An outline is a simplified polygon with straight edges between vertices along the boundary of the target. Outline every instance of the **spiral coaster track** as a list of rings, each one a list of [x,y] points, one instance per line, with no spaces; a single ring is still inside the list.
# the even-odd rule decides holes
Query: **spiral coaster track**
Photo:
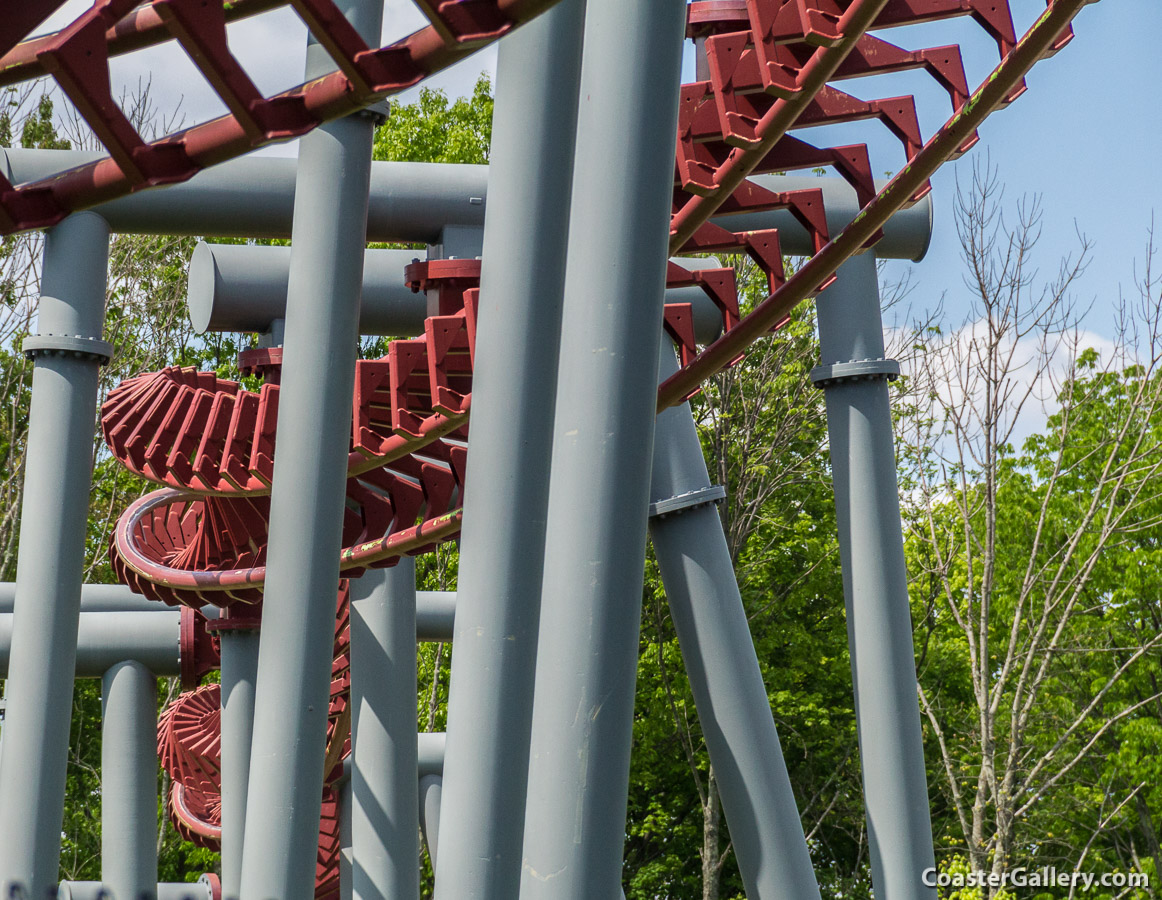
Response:
[[[738,361],[754,341],[778,327],[797,304],[827,288],[843,260],[875,244],[890,216],[926,195],[936,168],[972,147],[983,119],[1023,94],[1028,69],[1069,42],[1072,18],[1089,0],[1050,0],[1032,28],[1018,37],[1007,0],[696,0],[687,7],[687,36],[701,47],[700,79],[681,86],[670,235],[671,254],[745,253],[766,273],[769,296],[743,317],[732,268],[692,269],[670,263],[667,284],[701,287],[722,317],[721,337],[699,347],[690,304],[667,304],[664,326],[680,351],[681,367],[658,391],[659,411],[689,398],[707,378]],[[71,213],[131,192],[187,180],[199,171],[277,140],[286,140],[414,85],[545,11],[552,0],[416,0],[430,24],[391,46],[367,47],[330,0],[242,0],[229,4],[196,0],[99,0],[70,26],[54,35],[19,41],[62,0],[31,0],[0,21],[0,84],[51,74],[110,153],[104,159],[16,186],[0,176],[0,227],[6,233],[52,225]],[[207,602],[233,613],[262,603],[278,413],[280,350],[244,353],[242,371],[265,378],[257,392],[193,369],[170,368],[126,380],[109,395],[100,417],[108,448],[127,468],[163,487],[133,503],[119,522],[111,551],[117,575],[136,591],[161,602],[198,608]],[[469,429],[480,262],[431,259],[408,268],[407,283],[428,295],[429,311],[422,338],[392,341],[386,356],[357,364],[340,569],[345,578],[427,551],[459,534]],[[229,114],[154,141],[146,141],[115,104],[108,79],[111,56],[176,38],[227,107]],[[170,814],[182,834],[208,847],[220,840],[218,688],[213,684],[182,694],[166,711],[157,729],[159,753],[173,780]],[[227,22],[284,5],[292,6],[337,63],[337,71],[272,97],[264,97],[227,47]],[[337,892],[338,831],[333,780],[349,747],[347,587],[339,589],[327,775],[315,895]],[[976,89],[970,89],[958,45],[905,49],[877,35],[886,29],[959,17],[967,19],[996,43],[1000,63]],[[922,133],[912,95],[862,100],[843,88],[857,80],[907,70],[923,71],[949,96],[951,118],[931,135]],[[822,190],[772,191],[745,179],[751,174],[829,167],[852,186],[862,210],[844,229],[831,234]],[[881,188],[875,183],[867,145],[824,146],[807,142],[804,129],[856,120],[876,121],[901,144],[900,172]],[[814,254],[787,278],[777,229],[735,233],[709,221],[714,214],[787,209],[810,236]]]

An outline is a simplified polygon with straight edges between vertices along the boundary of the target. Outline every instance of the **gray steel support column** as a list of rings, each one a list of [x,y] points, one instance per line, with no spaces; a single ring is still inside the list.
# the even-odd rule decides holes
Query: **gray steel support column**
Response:
[[[419,782],[420,800],[420,825],[433,870],[436,868],[438,856],[438,836],[440,824],[440,814],[442,795],[442,775],[423,775]]]
[[[373,569],[352,582],[350,633],[351,643],[352,762],[351,801],[352,892],[357,900],[419,900],[419,886],[416,628],[415,559],[405,557],[393,568]]]
[[[723,492],[711,486],[697,431],[688,403],[661,412],[656,421],[651,486],[652,515],[649,529],[712,764],[715,770],[733,845],[748,897],[752,900],[818,900],[819,891],[723,530],[714,502]],[[659,382],[679,369],[672,345],[664,340],[660,351]]]
[[[100,356],[109,346],[102,344],[109,232],[106,222],[92,211],[75,214],[46,233],[36,337],[27,345],[39,344],[33,375],[20,528],[12,650],[7,681],[3,755],[0,759],[0,893],[7,897],[10,885],[20,885],[28,898],[43,898],[57,890],[60,843],[91,473]],[[53,345],[91,348],[74,353],[47,349]]]
[[[222,895],[225,900],[236,900],[240,897],[243,854],[243,843],[255,704],[255,693],[260,637],[256,629],[239,628],[220,631],[221,673],[221,772],[222,828],[221,861]]]
[[[352,829],[352,788],[348,764],[345,764],[345,774],[339,787],[340,819],[340,900],[352,900],[353,894],[352,878],[353,868]]]
[[[871,251],[847,261],[838,272],[838,281],[817,299],[821,365],[812,372],[813,379],[824,387],[859,741],[875,896],[892,900],[932,900],[936,891],[923,885],[920,874],[934,862],[906,574],[887,379],[900,370],[894,361],[885,360],[875,255]]]
[[[320,809],[336,595],[358,330],[359,291],[362,279],[373,119],[357,114],[324,125],[300,139],[278,429],[280,446],[274,463],[270,530],[243,855],[242,900],[311,900]],[[347,0],[339,6],[367,41],[379,38],[382,0]],[[334,67],[319,44],[308,46],[307,78]]]
[[[618,896],[620,889],[656,394],[680,67],[686,7],[684,0],[589,0],[587,7],[551,471],[524,837],[520,900],[586,900]]]
[[[111,668],[102,680],[101,810],[101,878],[115,900],[154,900],[157,895],[158,764],[156,747],[157,731],[156,676],[138,662],[123,662]]]
[[[448,736],[442,791],[455,815],[443,818],[439,840],[444,849],[435,873],[438,900],[512,900],[518,893],[542,566],[567,244],[585,1],[563,0],[550,11],[500,41],[499,58],[473,384],[473,409],[454,636],[455,660],[449,685]]]

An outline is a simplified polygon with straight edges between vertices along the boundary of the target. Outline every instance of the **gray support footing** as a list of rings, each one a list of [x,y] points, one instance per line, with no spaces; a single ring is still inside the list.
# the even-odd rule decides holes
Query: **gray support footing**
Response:
[[[357,900],[419,900],[417,715],[415,561],[406,557],[392,568],[371,570],[352,582],[351,625],[351,671],[352,739],[351,800],[352,896]]]
[[[680,62],[686,7],[684,0],[589,0],[586,17],[561,349],[555,418],[525,825],[520,900],[587,900],[618,896],[621,877],[657,377],[665,275]]]
[[[156,678],[152,672],[136,662],[123,662],[110,669],[102,681],[101,826],[101,877],[114,900],[155,900],[157,888],[158,767],[156,746],[157,724]]]
[[[244,830],[255,705],[255,692],[260,638],[257,630],[251,629],[223,630],[220,634],[221,660],[221,731],[222,764],[221,779],[222,813],[221,875],[223,900],[239,900],[241,888]]]
[[[256,691],[255,714],[243,854],[242,900],[312,900],[322,788],[325,739],[356,352],[373,121],[359,114],[328,123],[300,139],[291,264],[278,425],[279,449],[274,465],[267,572]],[[383,4],[374,0],[349,0],[339,6],[369,40],[378,38]],[[334,67],[320,45],[308,46],[307,78]]]
[[[518,893],[538,620],[555,394],[584,12],[584,0],[566,0],[500,42],[490,178],[490,204],[485,228],[476,359],[473,376],[473,419],[459,575],[453,665],[448,706],[449,736],[443,790],[457,815],[444,818],[439,840],[445,849],[435,875],[438,900],[511,900]]]
[[[20,528],[12,647],[6,691],[7,704],[3,753],[0,759],[0,895],[7,896],[11,886],[18,886],[28,897],[43,898],[57,890],[59,855],[92,464],[99,363],[95,357],[43,352],[35,358]],[[103,328],[109,229],[102,217],[88,211],[70,216],[46,234],[38,322],[40,334],[70,335],[100,340]]]
[[[895,900],[933,900],[936,890],[923,886],[921,875],[934,861],[901,524],[888,387],[889,365],[874,373],[840,366],[852,362],[885,362],[875,255],[869,252],[851,259],[839,269],[837,282],[817,299],[818,321],[830,447],[872,871],[875,896]]]
[[[714,766],[733,845],[748,897],[752,900],[819,900],[819,891],[720,519],[712,499],[711,487],[697,431],[688,403],[661,412],[656,421],[651,489],[652,507],[662,510],[650,518],[650,533],[711,761]],[[660,353],[659,382],[679,369],[672,346],[665,340]],[[665,506],[670,499],[686,497],[688,505],[680,509]]]

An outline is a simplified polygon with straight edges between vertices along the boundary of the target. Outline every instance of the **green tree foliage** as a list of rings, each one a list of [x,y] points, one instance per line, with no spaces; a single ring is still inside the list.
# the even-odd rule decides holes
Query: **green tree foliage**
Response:
[[[421,87],[418,99],[410,104],[392,105],[388,122],[377,131],[372,155],[378,160],[481,164],[487,162],[491,136],[493,100],[490,79],[485,72],[477,80],[471,97],[462,97],[450,102],[444,90]]]

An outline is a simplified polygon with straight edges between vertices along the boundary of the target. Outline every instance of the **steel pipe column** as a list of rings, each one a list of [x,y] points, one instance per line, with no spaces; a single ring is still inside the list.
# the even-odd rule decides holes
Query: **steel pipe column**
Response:
[[[424,838],[432,868],[436,869],[438,853],[438,835],[440,824],[440,813],[442,794],[442,775],[430,774],[421,777],[419,781],[420,801],[420,828]]]
[[[935,866],[916,685],[915,665],[887,380],[900,372],[896,362],[885,359],[875,254],[870,252],[851,258],[839,269],[837,282],[817,299],[821,364],[811,375],[825,390],[831,459],[873,883],[876,896],[898,900],[932,900],[936,891],[923,885],[921,871]]]
[[[714,502],[722,492],[711,487],[697,431],[688,403],[664,410],[656,420],[651,488],[651,515],[649,530],[711,761],[714,766],[733,845],[748,897],[754,900],[818,900],[819,891],[721,523]],[[664,340],[660,353],[659,382],[679,369],[672,345]]]
[[[243,853],[242,900],[311,900],[313,886],[322,785],[335,608],[358,331],[358,311],[365,242],[373,120],[357,114],[321,126],[300,140],[278,425],[279,449],[274,464],[266,586],[256,688],[255,713]],[[339,6],[369,43],[379,37],[382,0],[348,0]],[[308,45],[307,79],[334,67],[319,44]]]
[[[157,815],[158,807],[157,708],[156,676],[139,663],[130,661],[113,666],[104,676],[102,685],[101,810],[101,879],[115,900],[154,900],[157,896]]]
[[[352,896],[357,900],[419,900],[418,836],[419,804],[417,737],[416,603],[414,558],[404,558],[393,568],[371,570],[351,582],[351,655],[352,761],[350,801],[352,865]]]
[[[222,895],[226,900],[239,900],[241,889],[244,832],[255,704],[255,694],[260,638],[258,629],[229,627],[220,631],[221,677],[221,766],[222,830],[221,853]]]
[[[472,424],[454,635],[455,659],[449,687],[447,752],[442,790],[455,814],[443,818],[435,889],[439,900],[511,900],[519,891],[522,838],[550,462],[568,232],[585,1],[566,0],[500,42],[474,371]]]
[[[37,325],[38,335],[25,341],[25,350],[35,355],[21,514],[11,657],[6,688],[7,705],[0,773],[0,893],[7,897],[14,886],[35,898],[56,892],[90,486],[99,365],[111,350],[102,340],[108,257],[109,225],[93,212],[72,215],[46,234]]]
[[[558,384],[557,388],[525,824],[520,900],[585,900],[618,896],[620,889],[651,460],[672,183],[679,75],[686,10],[685,0],[589,0],[586,15]],[[449,805],[445,820],[460,814]]]

